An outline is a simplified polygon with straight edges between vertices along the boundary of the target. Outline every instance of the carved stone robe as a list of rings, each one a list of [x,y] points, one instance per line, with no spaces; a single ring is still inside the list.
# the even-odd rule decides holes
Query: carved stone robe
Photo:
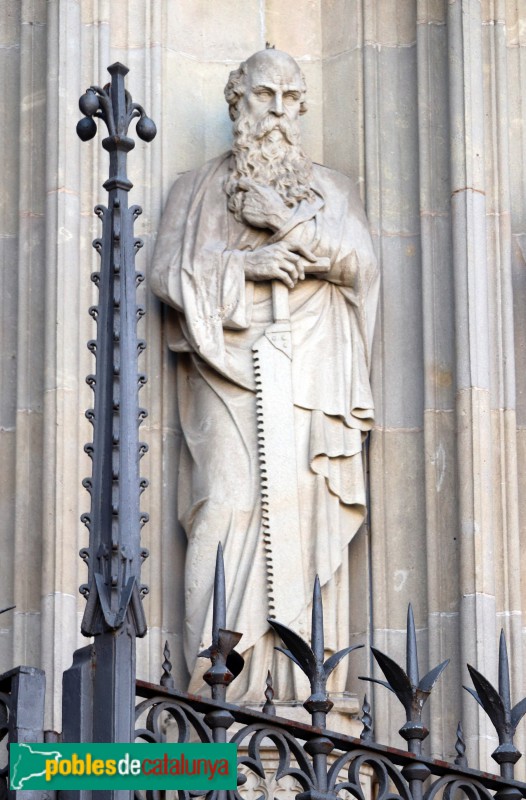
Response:
[[[245,252],[281,238],[301,242],[320,257],[330,257],[331,271],[301,280],[289,294],[293,349],[292,372],[301,523],[302,564],[290,564],[290,604],[276,610],[276,618],[306,636],[310,624],[308,604],[301,601],[300,582],[311,589],[317,573],[324,593],[327,650],[348,644],[348,576],[347,547],[366,514],[361,444],[374,419],[369,380],[369,358],[378,290],[378,272],[366,220],[353,184],[346,176],[315,164],[313,174],[314,203],[301,202],[286,227],[277,233],[240,224],[228,210],[224,184],[233,158],[228,153],[179,178],[173,186],[164,214],[157,242],[151,279],[152,290],[175,311],[170,323],[169,344],[178,354],[178,407],[184,437],[178,483],[178,514],[188,538],[185,589],[185,656],[193,677],[191,689],[199,689],[199,671],[194,671],[196,654],[211,642],[211,594],[217,541],[223,542],[227,584],[227,627],[244,633],[239,648],[249,660],[238,682],[237,696],[260,698],[275,642],[267,624],[267,582],[261,526],[260,485],[252,346],[272,321],[271,283],[245,281],[244,264]],[[296,691],[282,655],[274,670],[278,699],[291,699]],[[345,689],[345,669],[341,667],[331,688]]]

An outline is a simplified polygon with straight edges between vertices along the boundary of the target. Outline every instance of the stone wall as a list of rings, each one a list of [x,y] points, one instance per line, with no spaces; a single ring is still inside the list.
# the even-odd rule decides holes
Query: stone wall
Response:
[[[407,602],[414,603],[423,669],[453,657],[433,700],[430,753],[452,757],[457,719],[463,718],[473,760],[485,760],[496,742],[471,697],[461,690],[467,660],[494,680],[498,629],[505,627],[512,652],[514,699],[524,695],[522,644],[523,565],[519,542],[524,520],[526,441],[525,270],[526,230],[524,116],[526,5],[520,0],[228,0],[7,0],[0,3],[0,74],[4,74],[0,141],[3,147],[0,228],[0,382],[0,543],[0,607],[16,602],[17,610],[0,617],[0,670],[22,662],[44,667],[48,675],[48,725],[60,729],[60,680],[75,648],[83,643],[78,630],[84,602],[77,592],[87,573],[76,552],[88,542],[78,517],[90,504],[80,481],[91,469],[82,447],[92,434],[83,413],[92,401],[83,377],[94,368],[85,343],[95,333],[87,309],[97,298],[89,278],[98,261],[89,244],[100,230],[92,207],[106,198],[101,185],[108,170],[99,137],[85,145],[75,135],[79,96],[89,84],[106,82],[106,66],[118,59],[130,67],[129,90],[158,124],[160,134],[150,146],[139,141],[129,159],[133,201],[145,207],[135,229],[146,241],[137,263],[147,271],[163,204],[176,173],[199,165],[228,147],[231,126],[221,91],[231,68],[268,41],[299,59],[309,85],[309,113],[303,118],[305,147],[313,158],[350,175],[360,185],[383,275],[373,368],[377,425],[370,442],[370,520],[351,545],[351,641],[368,641],[401,658]],[[141,326],[149,345],[141,365],[150,379],[140,398],[151,414],[141,428],[151,450],[141,464],[152,485],[142,498],[151,519],[143,534],[151,553],[143,572],[151,591],[145,605],[151,632],[139,646],[139,677],[158,679],[163,639],[169,638],[176,672],[185,676],[180,646],[184,541],[176,522],[177,428],[172,357],[165,348],[160,304],[143,288],[148,314]],[[395,743],[401,713],[380,688],[375,693],[377,738]],[[364,691],[355,677],[370,669],[365,651],[353,660],[350,690]]]

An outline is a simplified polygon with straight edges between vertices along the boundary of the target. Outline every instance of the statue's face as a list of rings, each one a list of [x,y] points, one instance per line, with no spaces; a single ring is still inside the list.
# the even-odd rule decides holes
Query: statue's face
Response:
[[[241,113],[246,114],[253,124],[258,122],[267,116],[285,117],[294,122],[299,118],[302,93],[302,85],[301,74],[297,65],[292,58],[278,51],[268,50],[253,56],[247,61],[246,90],[239,103]]]

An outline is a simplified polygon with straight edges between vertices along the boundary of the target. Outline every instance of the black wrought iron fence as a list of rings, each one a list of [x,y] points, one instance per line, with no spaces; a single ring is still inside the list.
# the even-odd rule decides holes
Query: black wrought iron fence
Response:
[[[252,775],[253,797],[283,797],[286,792],[291,796],[298,795],[298,800],[327,800],[345,796],[345,791],[359,800],[417,800],[421,798],[429,800],[442,795],[450,800],[461,793],[471,800],[486,798],[517,798],[526,796],[526,784],[475,770],[459,763],[448,763],[423,757],[375,743],[366,738],[355,738],[323,728],[304,724],[220,701],[192,695],[140,681],[137,685],[137,695],[141,699],[136,708],[137,717],[145,722],[135,730],[137,738],[150,742],[164,742],[167,736],[167,716],[173,724],[171,740],[181,742],[197,741],[208,742],[227,741],[237,743],[239,748],[239,790],[228,794],[231,798],[238,797]],[[180,797],[188,800],[190,793],[180,792]],[[219,793],[211,792],[210,800]]]
[[[284,642],[283,654],[303,670],[310,682],[311,694],[303,704],[312,718],[309,725],[276,716],[270,679],[267,686],[265,706],[261,712],[226,703],[227,686],[243,668],[243,659],[233,650],[241,635],[226,629],[226,601],[223,556],[219,545],[216,563],[212,644],[204,654],[212,663],[203,677],[211,688],[211,699],[176,691],[171,673],[170,654],[166,644],[160,685],[137,682],[136,735],[139,740],[160,743],[164,741],[218,743],[229,741],[238,745],[238,792],[225,793],[238,798],[250,776],[263,797],[283,796],[284,791],[300,800],[335,800],[346,792],[359,800],[432,800],[436,797],[452,800],[459,794],[473,800],[494,797],[500,800],[516,800],[526,796],[526,784],[514,780],[514,765],[521,756],[513,741],[516,726],[526,711],[526,699],[511,707],[508,660],[504,635],[501,635],[499,658],[499,685],[497,690],[474,668],[468,667],[475,689],[467,688],[488,715],[497,732],[500,744],[492,755],[500,768],[500,777],[469,768],[465,754],[464,738],[460,722],[456,734],[456,760],[451,763],[426,758],[422,753],[422,744],[429,733],[422,721],[422,710],[436,682],[447,665],[445,660],[420,679],[414,619],[411,606],[408,611],[407,628],[406,669],[373,647],[373,654],[387,680],[364,678],[382,684],[396,695],[405,710],[406,720],[399,732],[407,742],[407,752],[375,743],[369,704],[366,697],[362,709],[362,732],[358,738],[331,731],[326,721],[333,704],[325,687],[332,670],[357,646],[344,649],[324,661],[323,611],[319,581],[314,582],[311,646],[294,632],[274,620],[269,621]],[[180,792],[181,799],[189,797],[189,793]]]

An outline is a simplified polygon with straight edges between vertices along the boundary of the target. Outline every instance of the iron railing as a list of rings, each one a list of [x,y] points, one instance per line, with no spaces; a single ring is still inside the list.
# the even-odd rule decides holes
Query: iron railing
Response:
[[[278,717],[272,701],[271,679],[267,680],[266,701],[261,712],[225,702],[227,687],[243,667],[242,660],[233,649],[241,635],[225,629],[226,613],[225,584],[222,551],[219,545],[215,572],[212,644],[202,655],[210,659],[212,665],[203,677],[211,688],[211,699],[176,691],[171,673],[170,652],[165,644],[162,678],[159,685],[138,681],[135,739],[159,743],[166,741],[218,743],[229,741],[238,744],[238,792],[210,793],[211,799],[220,794],[233,800],[246,792],[247,780],[266,798],[287,796],[303,800],[335,800],[347,793],[359,800],[431,800],[438,797],[450,800],[462,794],[470,800],[518,800],[526,795],[526,784],[514,779],[514,765],[521,756],[513,741],[516,726],[526,710],[526,699],[511,707],[508,661],[503,633],[500,641],[498,691],[474,668],[468,667],[476,689],[468,689],[488,715],[497,732],[500,744],[492,755],[500,768],[500,776],[468,768],[461,724],[456,731],[456,758],[453,764],[423,756],[422,744],[429,733],[422,722],[422,709],[448,661],[434,668],[423,678],[419,677],[415,626],[411,606],[408,611],[406,669],[373,647],[373,653],[387,680],[378,682],[393,692],[405,709],[406,721],[399,732],[407,742],[407,752],[374,742],[371,711],[366,697],[362,709],[362,731],[359,739],[332,731],[327,726],[327,716],[333,706],[326,688],[327,678],[340,661],[356,647],[346,648],[324,662],[323,610],[319,583],[316,579],[313,596],[311,646],[292,631],[273,620],[268,620],[284,641],[282,652],[304,671],[310,681],[311,693],[303,705],[311,716],[311,725]],[[189,793],[180,792],[181,799],[187,800]]]

